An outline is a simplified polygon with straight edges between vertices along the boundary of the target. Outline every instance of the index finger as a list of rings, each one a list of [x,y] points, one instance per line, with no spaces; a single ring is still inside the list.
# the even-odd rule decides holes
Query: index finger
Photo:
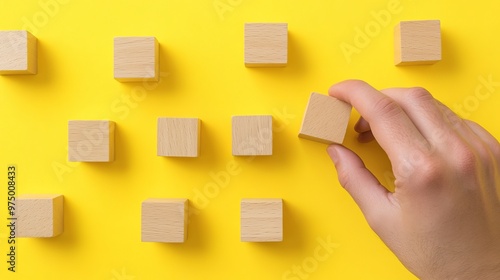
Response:
[[[423,153],[429,149],[429,144],[408,116],[395,100],[390,98],[363,81],[355,80],[349,80],[333,85],[329,90],[329,95],[352,105],[370,125],[372,133],[380,145],[385,151],[393,164],[405,163],[410,156],[418,156],[413,153]]]

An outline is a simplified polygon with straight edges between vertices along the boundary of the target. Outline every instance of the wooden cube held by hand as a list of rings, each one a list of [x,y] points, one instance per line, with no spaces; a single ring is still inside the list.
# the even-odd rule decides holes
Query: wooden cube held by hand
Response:
[[[312,93],[308,102],[298,137],[302,138],[327,144],[337,143],[342,144],[345,136],[347,127],[349,120],[352,106],[333,97],[316,93]]]

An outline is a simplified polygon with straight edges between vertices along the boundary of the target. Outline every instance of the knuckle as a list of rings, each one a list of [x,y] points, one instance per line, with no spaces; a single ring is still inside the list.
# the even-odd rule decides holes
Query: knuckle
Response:
[[[466,126],[466,125],[463,119],[451,111],[447,112],[445,115],[446,119],[447,118],[452,129],[457,130],[458,130]]]
[[[463,147],[457,149],[456,154],[455,160],[453,162],[453,166],[456,172],[463,174],[469,174],[475,172],[477,168],[478,161],[478,157],[482,157],[483,155],[476,154],[471,148],[464,144]],[[485,157],[490,157],[487,155],[487,151]]]
[[[373,108],[378,115],[383,115],[387,117],[392,117],[399,116],[403,111],[401,107],[393,100],[391,98],[385,97],[380,99],[374,104]]]
[[[446,174],[447,165],[442,158],[432,153],[431,154],[425,153],[416,153],[414,156],[408,157],[405,165],[398,169],[397,179],[395,183],[396,188],[404,188],[408,186],[431,187],[438,185],[443,179],[443,174]]]
[[[420,87],[414,87],[409,89],[407,94],[410,99],[418,101],[425,101],[433,99],[433,98],[429,91],[424,88]]]
[[[440,158],[436,157],[427,157],[421,164],[420,168],[416,171],[414,175],[414,179],[419,181],[421,185],[426,186],[434,186],[440,183],[441,180],[443,180],[443,176],[446,172],[445,171],[446,165]]]

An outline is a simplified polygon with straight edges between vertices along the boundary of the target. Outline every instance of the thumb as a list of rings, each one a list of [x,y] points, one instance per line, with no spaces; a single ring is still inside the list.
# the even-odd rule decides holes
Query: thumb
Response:
[[[383,187],[373,174],[367,169],[359,156],[352,151],[343,146],[334,144],[328,147],[327,151],[335,165],[340,183],[348,192],[360,208],[368,222],[373,227],[388,212],[391,205],[390,198],[392,195],[387,189]]]

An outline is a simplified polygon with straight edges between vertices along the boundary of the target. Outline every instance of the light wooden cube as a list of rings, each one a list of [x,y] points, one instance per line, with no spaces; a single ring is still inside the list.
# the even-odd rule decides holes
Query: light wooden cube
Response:
[[[158,118],[157,137],[157,156],[178,157],[198,157],[200,149],[200,138],[201,120],[197,118]]]
[[[62,195],[21,195],[16,198],[16,206],[15,217],[17,218],[16,237],[54,237],[61,234],[63,231],[64,225],[63,205],[64,199]]]
[[[187,238],[188,212],[188,199],[147,199],[142,203],[141,230],[142,233],[141,238],[142,242],[184,243]]]
[[[90,121],[74,120],[68,122],[68,160],[71,162],[110,162],[114,160],[114,142],[115,122],[105,120],[99,121]]]
[[[246,67],[282,67],[287,65],[288,59],[288,24],[284,23],[247,23],[245,26],[245,63]]]
[[[23,74],[37,74],[37,39],[29,31],[0,31],[0,75]]]
[[[241,241],[248,242],[279,242],[283,241],[283,203],[282,199],[242,199],[241,204]]]
[[[273,147],[272,115],[264,115],[260,116],[232,116],[232,154],[235,156],[265,156],[272,155]]]
[[[349,120],[352,106],[333,97],[316,93],[312,93],[308,102],[301,128],[300,129],[299,137],[302,138],[328,144],[336,143],[342,144],[345,136],[347,127]]]
[[[159,81],[159,43],[155,37],[116,37],[114,40],[114,76],[118,81],[125,82],[152,81]]]
[[[408,65],[433,64],[441,60],[442,54],[441,37],[440,20],[427,20],[423,21],[401,21],[395,28],[395,65]]]

